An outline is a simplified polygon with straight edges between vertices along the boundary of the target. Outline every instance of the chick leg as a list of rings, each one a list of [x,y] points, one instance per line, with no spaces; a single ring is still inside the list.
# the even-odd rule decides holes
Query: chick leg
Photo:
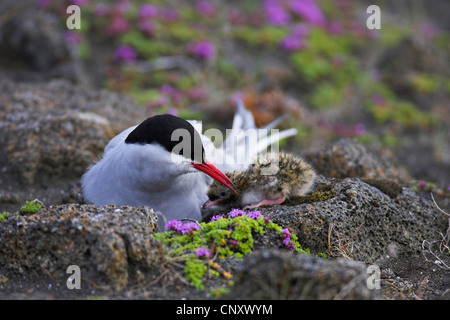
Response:
[[[260,206],[271,205],[280,204],[284,202],[285,201],[285,197],[283,196],[279,198],[274,200],[263,200],[258,203],[249,205],[245,207],[244,206],[244,210],[260,207]]]

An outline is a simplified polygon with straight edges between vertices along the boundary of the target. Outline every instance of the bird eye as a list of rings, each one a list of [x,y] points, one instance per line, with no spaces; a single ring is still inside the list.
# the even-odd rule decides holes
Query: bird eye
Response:
[[[225,197],[227,193],[226,191],[222,191],[220,194],[221,197]]]

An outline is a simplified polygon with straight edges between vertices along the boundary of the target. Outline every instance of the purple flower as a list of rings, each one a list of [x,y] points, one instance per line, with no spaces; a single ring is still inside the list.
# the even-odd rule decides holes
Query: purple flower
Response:
[[[291,30],[291,34],[295,36],[303,38],[307,36],[309,34],[310,30],[310,26],[304,23],[300,23],[295,25],[294,25]]]
[[[37,0],[37,5],[41,8],[45,8],[50,5],[50,4],[52,0]]]
[[[94,14],[97,16],[104,16],[108,14],[110,10],[109,8],[106,4],[100,3],[98,4],[97,4],[94,10]]]
[[[156,31],[156,29],[154,25],[151,21],[147,20],[139,20],[138,23],[138,28],[145,34],[150,37],[155,35]]]
[[[372,97],[372,101],[377,105],[385,105],[386,101],[386,100],[382,95],[378,94],[374,94]]]
[[[247,216],[250,218],[254,219],[255,220],[263,216],[262,215],[260,212],[261,211],[249,211],[251,212],[247,212]]]
[[[71,0],[71,3],[78,6],[82,7],[88,5],[89,1],[90,0]]]
[[[418,187],[423,190],[426,188],[426,183],[422,181],[421,180],[418,184]]]
[[[113,36],[119,35],[124,33],[128,31],[129,29],[129,25],[128,21],[121,17],[118,16],[114,18],[110,26],[108,27],[107,31],[108,35]]]
[[[160,15],[162,19],[168,22],[174,22],[178,20],[179,18],[179,12],[174,9],[164,9],[163,11],[162,9],[161,15]]]
[[[262,5],[264,9],[267,18],[270,23],[277,26],[282,26],[288,24],[291,20],[290,14],[286,11],[282,5],[276,0],[265,0]]]
[[[196,3],[194,7],[196,12],[206,18],[207,17],[212,17],[215,13],[215,9],[211,2],[206,0],[204,1],[200,1]]]
[[[166,226],[166,230],[170,231],[171,230],[178,232],[182,231],[181,230],[182,222],[178,220],[170,220],[167,224]]]
[[[292,35],[290,35],[283,39],[281,43],[282,48],[287,51],[295,51],[301,49],[305,47],[305,42],[304,38],[299,37]]]
[[[204,89],[197,87],[193,87],[195,88],[190,88],[186,93],[187,98],[191,100],[197,101],[201,101],[207,99],[208,95],[206,91]]]
[[[232,211],[228,213],[228,215],[230,218],[234,218],[240,216],[245,216],[245,212],[239,209],[233,209]]]
[[[64,32],[64,37],[66,41],[70,44],[75,45],[79,45],[83,40],[83,36],[78,33],[71,30]]]
[[[231,239],[233,240],[228,241],[231,242],[229,243],[235,246],[239,246],[240,245],[238,241]]]
[[[295,246],[293,242],[292,243],[291,238],[293,230],[290,228],[283,228],[285,229],[281,229],[282,235],[284,239],[283,238],[283,243],[287,246],[288,250],[295,250]]]
[[[166,230],[170,231],[171,230],[175,231],[184,235],[184,234],[188,233],[190,234],[194,231],[200,228],[200,227],[197,223],[193,222],[184,223],[184,224],[179,220],[171,220],[167,223],[166,228]]]
[[[449,192],[450,190],[450,184],[447,189]]]
[[[128,11],[131,6],[131,2],[128,0],[119,0],[115,7],[115,9],[117,12],[122,14]]]
[[[144,5],[143,5],[139,8],[138,15],[139,18],[142,19],[152,18],[158,15],[158,8],[154,5],[150,4],[146,4]]]
[[[327,27],[328,31],[329,32],[334,35],[338,35],[342,34],[344,29],[343,29],[342,25],[338,22],[336,21],[332,21],[334,22],[330,22]]]
[[[174,89],[171,85],[167,84],[163,84],[165,85],[162,85],[160,89],[161,93],[165,95],[169,95],[169,96],[175,92],[175,87]]]
[[[295,13],[302,17],[307,21],[315,25],[323,25],[325,22],[325,18],[322,11],[317,5],[314,0],[291,0],[289,4],[291,10]]]
[[[210,42],[206,41],[195,41],[197,42],[192,42],[188,44],[188,50],[194,57],[205,60],[212,60],[215,58],[216,54],[216,50],[214,44]]]
[[[167,114],[173,115],[176,116],[178,115],[178,110],[176,108],[172,107],[167,110]]]
[[[197,248],[195,252],[196,256],[196,257],[200,258],[201,257],[209,257],[210,251],[207,249],[203,247],[198,247],[200,248]]]
[[[268,217],[264,217],[264,221],[266,224],[270,223],[270,219]]]
[[[216,215],[211,218],[210,221],[211,222],[221,219],[225,216],[223,214],[221,215]]]
[[[182,224],[181,229],[182,230],[180,230],[183,235],[187,233],[190,234],[194,231],[200,228],[200,227],[197,223],[193,222],[187,222],[189,223]]]
[[[125,45],[121,45],[116,51],[114,56],[115,60],[122,61],[127,63],[135,61],[137,57],[137,55],[135,51],[132,47]]]
[[[361,123],[356,124],[353,128],[354,134],[357,135],[361,135],[365,134],[367,130],[366,129],[365,125]]]

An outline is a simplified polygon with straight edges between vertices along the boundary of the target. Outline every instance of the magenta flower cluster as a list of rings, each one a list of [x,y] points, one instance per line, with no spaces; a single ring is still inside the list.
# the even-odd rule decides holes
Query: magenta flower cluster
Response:
[[[291,31],[289,35],[282,40],[281,45],[286,51],[297,51],[295,50],[303,49],[306,45],[306,38],[309,33],[310,29],[310,27],[304,23],[300,23],[293,26],[290,31]]]
[[[289,25],[292,19],[291,13],[299,17],[310,24],[322,26],[326,23],[324,14],[314,0],[265,0],[262,5],[264,11],[267,19],[272,25],[281,26]]]
[[[183,235],[188,234],[192,234],[192,232],[200,228],[198,224],[194,222],[190,222],[184,223],[182,221],[178,220],[171,220],[167,223],[166,227],[166,231],[174,231],[182,234]]]
[[[115,53],[114,55],[114,59],[121,62],[130,63],[136,60],[137,56],[137,54],[134,49],[130,46],[126,45],[122,45],[117,48]]]
[[[210,61],[215,59],[216,55],[216,49],[214,44],[208,41],[192,41],[194,42],[190,42],[187,46],[187,49],[190,54],[196,58],[203,60]]]
[[[233,209],[232,211],[228,213],[228,215],[230,218],[234,218],[240,216],[246,216],[255,220],[263,216],[262,215],[260,212],[261,211],[252,211],[246,212],[239,209]]]
[[[210,253],[211,252],[207,249],[203,247],[200,247],[196,249],[195,252],[196,257],[200,258],[203,257],[209,257]]]
[[[281,229],[282,235],[284,239],[283,238],[283,243],[287,246],[288,250],[295,250],[295,246],[293,241],[291,240],[292,232],[293,232],[292,228],[288,227],[288,228]]]

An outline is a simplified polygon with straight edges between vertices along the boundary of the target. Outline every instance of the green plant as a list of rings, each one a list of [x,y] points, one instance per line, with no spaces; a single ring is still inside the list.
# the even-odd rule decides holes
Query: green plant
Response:
[[[27,201],[26,204],[21,207],[21,209],[22,213],[27,214],[34,214],[38,212],[43,206],[42,204],[35,200],[31,201]]]
[[[280,246],[285,246],[290,250],[300,253],[309,254],[309,250],[302,249],[295,236],[289,228],[283,228],[261,215],[252,215],[249,211],[249,216],[239,210],[240,215],[233,217],[216,216],[211,222],[197,225],[191,223],[195,228],[184,228],[181,221],[171,221],[168,225],[169,231],[156,234],[155,237],[171,247],[170,256],[180,258],[185,261],[184,273],[191,285],[200,290],[204,290],[203,279],[207,276],[222,276],[227,279],[231,279],[232,275],[221,267],[220,262],[232,257],[241,259],[252,251],[256,238],[262,236],[268,232],[273,232],[280,237]]]
[[[2,222],[8,218],[10,214],[9,212],[3,212],[1,213],[0,214],[0,223]]]

